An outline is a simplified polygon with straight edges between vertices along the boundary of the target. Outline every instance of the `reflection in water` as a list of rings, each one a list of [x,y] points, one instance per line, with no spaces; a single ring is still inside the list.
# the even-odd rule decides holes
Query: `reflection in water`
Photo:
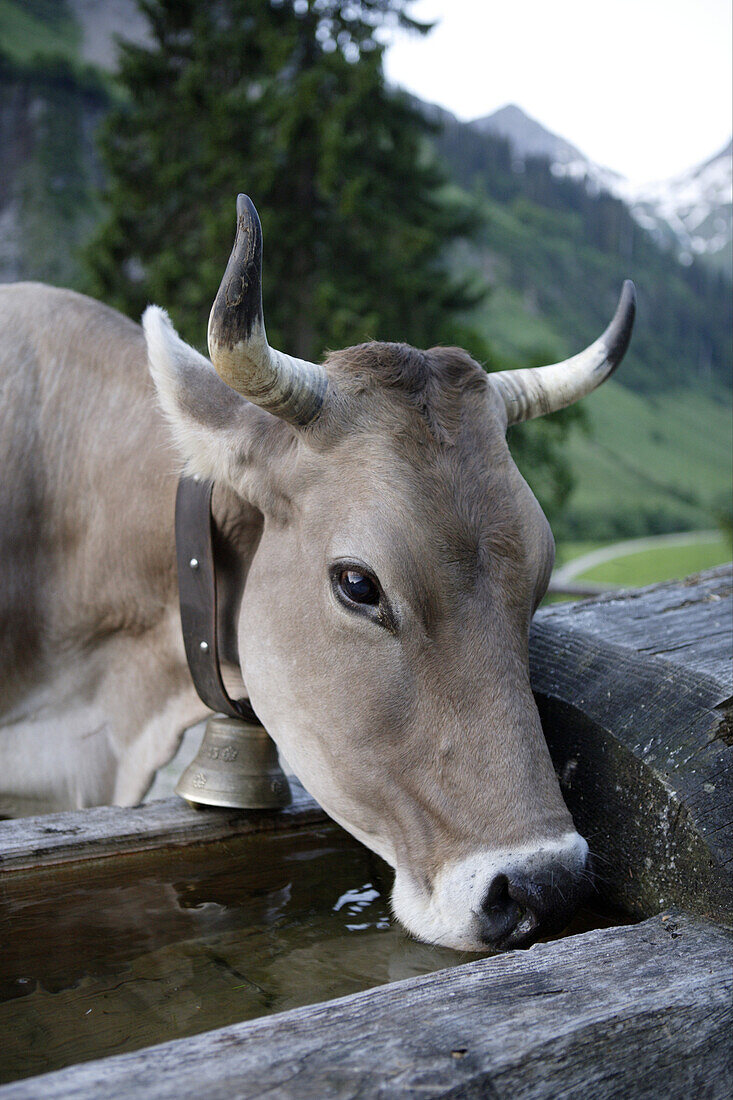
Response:
[[[255,835],[183,850],[163,851],[7,876],[0,883],[0,1082],[184,1036],[455,965],[472,956],[411,941],[390,918],[388,898],[392,875],[384,863],[333,824],[313,829]]]
[[[164,851],[6,877],[0,895],[0,1081],[6,1081],[357,991],[392,980],[456,964],[467,956],[411,942],[390,919],[388,901],[392,874],[382,862],[333,824],[310,830],[256,835],[179,851]]]
[[[356,917],[361,916],[363,910],[368,907],[370,903],[380,898],[379,890],[375,889],[369,881],[359,888],[349,890],[339,898],[334,908],[335,913],[345,906],[349,906],[347,912]],[[360,931],[369,928],[369,921],[365,923],[356,923],[346,924],[346,930],[351,931]],[[385,916],[377,920],[375,927],[385,929],[389,927],[389,920]]]

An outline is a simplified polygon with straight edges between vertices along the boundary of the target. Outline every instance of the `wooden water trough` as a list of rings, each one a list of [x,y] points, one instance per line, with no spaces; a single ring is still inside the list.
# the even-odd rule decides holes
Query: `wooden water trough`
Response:
[[[730,1097],[733,1087],[733,617],[732,571],[726,567],[675,583],[540,610],[535,620],[531,652],[533,685],[565,799],[596,857],[602,900],[638,922],[604,928],[332,1000],[0,1086],[0,1100],[121,1097],[181,1100],[268,1096],[272,1100],[323,1100],[327,1097],[678,1097]],[[93,861],[147,850],[166,851],[249,832],[322,821],[322,811],[301,792],[290,809],[279,814],[199,813],[175,799],[128,810],[107,808],[0,823],[0,889],[15,874],[62,865],[82,878]]]

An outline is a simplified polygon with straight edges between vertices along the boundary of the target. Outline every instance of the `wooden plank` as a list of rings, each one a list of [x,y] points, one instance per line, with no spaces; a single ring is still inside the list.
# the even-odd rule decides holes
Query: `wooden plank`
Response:
[[[672,581],[639,589],[615,592],[579,603],[557,604],[541,609],[535,620],[565,629],[569,627],[584,634],[593,634],[630,648],[641,654],[656,654],[668,661],[719,679],[722,684],[730,686],[733,678],[730,661],[733,654],[733,629],[731,615],[731,565],[726,565],[690,577],[683,581]]]
[[[551,606],[537,614],[531,640],[531,673],[546,735],[567,804],[596,857],[599,887],[606,900],[640,917],[672,905],[692,909],[718,920],[733,920],[733,592],[730,566],[693,578],[578,604]]]
[[[291,777],[292,803],[283,810],[241,811],[211,808],[193,809],[178,797],[145,804],[135,808],[101,807],[0,822],[0,874],[56,864],[107,857],[111,855],[206,842],[244,834],[311,824],[326,819],[325,813],[296,780]]]
[[[394,1098],[425,1097],[517,1099],[582,1096],[587,1100],[626,1096],[729,1098],[733,1060],[733,1016],[733,937],[722,929],[685,916],[665,915],[636,926],[603,930],[472,963],[318,1005],[85,1064],[0,1087],[0,1100],[99,1100],[106,1097],[160,1100],[219,1100],[267,1096],[272,1100],[322,1100],[326,1097]]]

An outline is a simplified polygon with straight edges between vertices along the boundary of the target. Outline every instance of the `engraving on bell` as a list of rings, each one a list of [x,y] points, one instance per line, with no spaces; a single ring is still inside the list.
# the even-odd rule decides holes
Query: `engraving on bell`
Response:
[[[282,808],[292,801],[289,783],[279,764],[276,746],[263,727],[220,715],[213,715],[207,722],[203,739],[197,755],[181,776],[175,789],[177,793],[193,806],[207,805],[229,808],[256,809]]]

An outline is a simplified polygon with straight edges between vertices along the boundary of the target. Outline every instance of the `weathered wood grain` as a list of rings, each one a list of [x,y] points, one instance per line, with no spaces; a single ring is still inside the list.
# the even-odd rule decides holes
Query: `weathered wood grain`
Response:
[[[693,578],[577,604],[554,605],[538,613],[532,632],[531,653],[532,682],[563,793],[578,827],[596,855],[599,887],[607,900],[640,917],[674,904],[725,921],[733,920],[733,590],[729,566]]]
[[[94,1100],[133,1097],[137,1100],[226,1100],[267,1096],[270,1100],[344,1098],[508,1098],[525,1100],[582,1096],[586,1100],[612,1098],[729,1098],[733,1063],[733,943],[729,932],[685,916],[655,917],[641,925],[603,930],[473,963],[333,1001],[167,1043],[0,1087],[0,1100]]]
[[[294,778],[291,782],[292,804],[283,810],[241,811],[210,808],[195,810],[178,797],[149,803],[135,808],[103,807],[0,822],[0,873],[74,861],[108,857],[110,855],[200,843],[244,834],[308,824],[324,820],[327,816]]]

